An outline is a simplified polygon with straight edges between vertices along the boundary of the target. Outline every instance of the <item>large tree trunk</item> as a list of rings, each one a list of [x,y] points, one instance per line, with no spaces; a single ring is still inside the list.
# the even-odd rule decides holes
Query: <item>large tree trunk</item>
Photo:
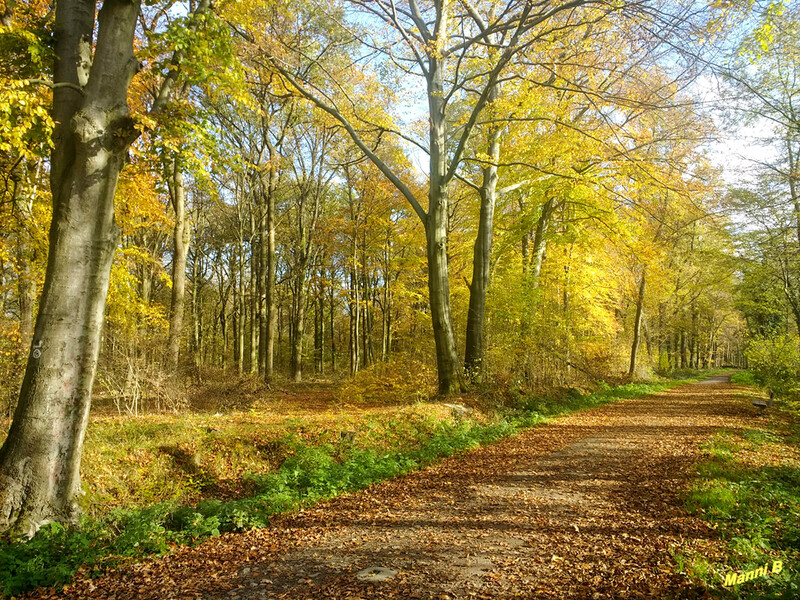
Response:
[[[497,167],[500,151],[501,127],[493,126],[488,131],[488,155],[490,162],[483,170],[483,179],[480,191],[481,200],[478,229],[473,251],[473,271],[470,291],[466,333],[464,367],[469,377],[475,378],[480,371],[484,353],[484,323],[487,292],[491,261],[493,230],[493,222],[496,200],[496,187],[498,178]],[[488,101],[493,102],[498,97],[497,88],[493,88]]]
[[[428,96],[430,120],[430,167],[429,206],[425,223],[429,297],[436,354],[439,392],[444,395],[457,393],[465,389],[452,321],[450,297],[447,245],[448,205],[448,167],[446,110],[443,89],[443,66],[436,57],[431,57],[428,81]]]
[[[630,358],[629,375],[632,376],[635,374],[637,363],[637,357],[640,344],[643,315],[643,310],[646,286],[646,274],[643,270],[639,287],[639,293],[637,302],[632,345]]]
[[[175,155],[168,170],[168,186],[170,198],[175,215],[175,223],[173,233],[173,251],[172,284],[167,351],[167,366],[171,373],[177,374],[183,325],[187,250],[189,242],[190,229],[187,225],[185,209],[185,188],[183,175],[180,168],[178,159]]]
[[[454,394],[462,391],[464,387],[462,379],[451,315],[448,265],[446,243],[446,202],[436,197],[446,193],[445,189],[438,192],[431,194],[431,209],[426,227],[428,270],[428,283],[432,322],[436,352],[439,388],[439,392],[444,395]]]
[[[114,196],[119,175],[136,132],[128,115],[127,88],[139,65],[131,52],[139,2],[127,0],[106,0],[100,12],[95,58],[87,80],[84,65],[90,47],[95,17],[95,2],[88,0],[61,0],[56,4],[54,81],[59,85],[54,89],[53,116],[56,124],[51,162],[51,187],[54,211],[50,234],[50,252],[31,350],[11,429],[0,453],[0,529],[32,534],[45,522],[74,520],[78,512],[77,497],[81,490],[79,472],[82,447],[87,424],[111,267],[119,235],[114,218]],[[83,85],[83,94],[75,89]]]

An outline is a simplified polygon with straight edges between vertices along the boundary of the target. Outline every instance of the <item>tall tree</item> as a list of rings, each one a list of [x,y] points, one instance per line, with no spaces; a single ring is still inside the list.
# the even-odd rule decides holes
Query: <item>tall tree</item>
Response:
[[[389,124],[378,124],[378,130],[392,133],[427,152],[429,184],[426,210],[406,182],[384,162],[370,145],[363,132],[365,125],[375,129],[375,123],[360,118],[357,112],[340,108],[334,96],[322,90],[310,74],[331,72],[320,68],[318,59],[310,59],[294,38],[278,31],[274,32],[281,45],[266,57],[293,89],[340,122],[359,148],[401,192],[413,208],[425,228],[428,265],[428,291],[436,352],[439,389],[444,395],[456,392],[464,388],[461,361],[458,354],[451,311],[448,260],[448,222],[451,185],[457,176],[466,150],[484,109],[493,97],[508,65],[533,39],[546,36],[586,17],[578,9],[595,3],[584,0],[535,4],[510,1],[501,5],[454,4],[437,0],[426,6],[411,0],[402,6],[386,0],[354,0],[348,4],[360,14],[360,19],[377,23],[371,30],[351,24],[359,33],[357,40],[372,49],[385,48],[384,57],[388,66],[399,65],[402,72],[420,77],[424,86],[427,109],[427,140],[415,140],[412,131],[401,131]],[[474,55],[486,56],[479,73],[462,71],[462,63],[468,63]],[[295,63],[281,58],[287,54],[306,64],[297,70],[292,67]],[[461,123],[457,130],[450,129],[458,111]],[[614,7],[598,3],[597,11],[614,11]],[[333,88],[340,87],[344,81],[335,79],[327,83]],[[404,48],[404,55],[397,54],[399,48]],[[345,105],[351,98],[344,93]]]
[[[134,54],[134,38],[140,6],[138,0],[106,0],[97,14],[95,1],[88,0],[59,0],[55,6],[53,93],[53,148],[50,161],[50,183],[53,205],[48,264],[25,375],[11,428],[0,452],[0,529],[32,534],[43,522],[73,520],[78,512],[77,496],[81,493],[79,467],[99,349],[110,270],[118,238],[114,215],[114,197],[119,174],[124,166],[130,145],[140,135],[127,105],[128,87],[141,66]],[[202,0],[194,13],[208,11],[208,0]],[[163,83],[165,89],[175,82],[168,74]]]

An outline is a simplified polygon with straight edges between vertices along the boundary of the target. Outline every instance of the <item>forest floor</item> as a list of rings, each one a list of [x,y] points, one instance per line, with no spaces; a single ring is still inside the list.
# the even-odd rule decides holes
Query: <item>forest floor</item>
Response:
[[[570,415],[491,445],[443,461],[433,466],[275,519],[269,528],[225,535],[95,580],[78,580],[51,597],[80,598],[226,598],[231,600],[330,598],[696,598],[709,597],[703,585],[678,572],[673,554],[690,552],[718,559],[724,549],[712,528],[683,509],[692,466],[704,457],[700,444],[721,428],[750,427],[755,419],[751,401],[753,389],[731,384],[724,376]],[[364,581],[356,575],[371,566],[390,569],[392,576],[385,581]]]

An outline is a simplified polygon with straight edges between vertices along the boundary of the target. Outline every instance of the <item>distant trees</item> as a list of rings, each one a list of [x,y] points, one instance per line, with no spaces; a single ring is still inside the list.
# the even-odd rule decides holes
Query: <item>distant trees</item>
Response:
[[[766,134],[762,140],[768,157],[752,166],[755,176],[750,184],[731,190],[729,200],[743,223],[736,238],[740,259],[741,280],[738,303],[747,320],[748,327],[755,340],[788,334],[795,335],[800,328],[800,172],[800,130],[798,126],[800,99],[800,57],[797,50],[800,42],[800,5],[796,2],[777,2],[770,5],[759,17],[756,25],[744,38],[738,50],[723,73],[731,96],[737,99],[735,106],[736,118],[757,126]],[[758,347],[753,347],[752,352],[764,358]]]
[[[58,0],[52,23],[42,2],[4,10],[0,42],[0,176],[0,363],[4,405],[17,410],[0,458],[0,528],[30,533],[46,520],[71,520],[76,514],[81,449],[96,368],[102,389],[122,411],[184,408],[187,382],[255,375],[264,383],[315,377],[381,380],[392,390],[393,373],[425,372],[435,360],[442,395],[463,391],[471,379],[512,393],[715,364],[736,323],[724,221],[715,214],[718,183],[699,152],[709,124],[680,92],[694,65],[672,50],[706,22],[706,8],[642,2],[486,3],[347,1],[322,10],[314,3],[239,4],[222,20],[207,2],[189,3],[179,19],[161,6],[105,0],[99,13],[85,0]],[[14,377],[27,359],[24,382]]]

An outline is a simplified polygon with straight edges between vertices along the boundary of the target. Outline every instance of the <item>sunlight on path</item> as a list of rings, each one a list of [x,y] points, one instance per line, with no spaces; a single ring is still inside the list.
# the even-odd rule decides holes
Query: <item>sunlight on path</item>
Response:
[[[277,520],[272,528],[224,537],[97,582],[92,597],[144,598],[223,598],[249,600],[273,598],[593,598],[699,598],[704,594],[675,573],[670,549],[712,547],[714,532],[684,512],[679,494],[686,486],[687,471],[699,456],[698,444],[721,426],[739,425],[753,418],[748,400],[723,376],[638,399],[625,401],[570,416],[424,470]],[[388,569],[388,577],[372,579],[362,574],[376,568]],[[88,595],[76,585],[74,597]]]

